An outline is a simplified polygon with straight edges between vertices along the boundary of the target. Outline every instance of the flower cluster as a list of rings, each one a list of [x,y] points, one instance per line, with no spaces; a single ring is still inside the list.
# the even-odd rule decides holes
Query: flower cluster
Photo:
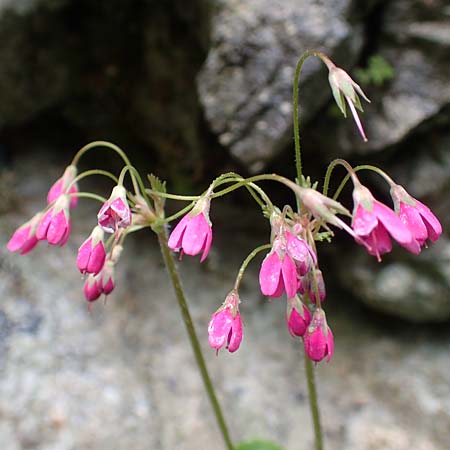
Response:
[[[117,242],[124,239],[126,229],[131,226],[132,216],[126,197],[127,193],[123,186],[119,185],[113,189],[110,197],[103,205],[98,214],[98,225],[94,228],[89,237],[79,248],[77,259],[77,265],[82,275],[88,276],[84,286],[84,293],[88,302],[96,301],[102,294],[109,295],[115,287],[114,278],[114,267],[120,256],[122,246]],[[47,196],[47,207],[38,213],[30,220],[16,230],[7,244],[7,248],[12,252],[19,252],[23,255],[29,252],[41,241],[46,241],[51,245],[63,246],[67,242],[71,230],[70,209],[76,207],[78,199],[77,172],[75,165],[70,165],[66,169],[62,177],[56,181],[50,189]],[[104,232],[113,233],[115,238],[110,244],[109,249],[105,248]]]
[[[318,231],[322,226],[332,235],[327,224],[334,225],[346,231],[372,255],[381,261],[381,255],[392,250],[391,237],[412,253],[418,254],[428,240],[435,242],[443,231],[438,220],[426,206],[413,198],[401,187],[385,176],[391,184],[391,192],[394,205],[392,209],[375,199],[368,188],[362,185],[353,170],[348,168],[354,184],[353,197],[354,202],[352,215],[338,202],[327,197],[312,188],[296,186],[294,190],[303,206],[298,213],[294,213],[288,205],[282,212],[273,206],[270,216],[271,230],[270,250],[262,262],[259,274],[259,285],[263,295],[272,298],[280,298],[285,292],[287,300],[286,322],[290,335],[302,338],[306,355],[315,362],[323,360],[330,361],[334,351],[334,339],[322,306],[327,294],[323,274],[319,267],[315,241],[320,238]],[[207,257],[212,241],[212,228],[209,214],[211,194],[201,198],[190,212],[182,218],[170,235],[168,242],[170,249],[192,255],[202,254],[201,262]],[[208,328],[210,346],[217,350],[223,347],[234,353],[242,341],[242,324],[239,308],[240,299],[238,293],[239,279],[235,286],[222,305],[212,316]],[[338,214],[351,216],[351,225],[340,218]]]

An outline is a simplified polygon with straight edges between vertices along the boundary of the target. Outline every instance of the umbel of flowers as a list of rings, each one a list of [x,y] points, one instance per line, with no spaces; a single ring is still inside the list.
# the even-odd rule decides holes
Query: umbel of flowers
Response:
[[[356,109],[362,110],[359,95],[368,100],[361,89],[346,72],[336,66],[321,52],[306,52],[298,62],[294,83],[294,129],[297,177],[294,181],[275,174],[264,174],[246,178],[234,173],[226,173],[213,180],[206,191],[197,196],[185,196],[167,193],[165,184],[150,174],[148,186],[120,148],[111,143],[100,141],[88,144],[79,151],[61,176],[49,190],[46,207],[14,232],[7,245],[11,252],[28,253],[42,240],[53,246],[64,246],[69,237],[71,229],[71,209],[75,208],[80,197],[93,199],[101,203],[92,231],[79,248],[76,264],[84,278],[84,294],[90,305],[103,295],[109,296],[115,288],[115,272],[128,235],[146,228],[157,234],[203,379],[225,441],[229,450],[233,447],[207,371],[170,250],[191,256],[200,255],[200,263],[207,258],[213,239],[213,225],[209,215],[211,206],[221,197],[241,188],[246,188],[261,210],[263,218],[269,221],[270,231],[267,241],[252,251],[239,268],[234,286],[219,309],[213,313],[208,326],[208,343],[217,352],[224,347],[232,353],[237,351],[243,340],[243,327],[239,306],[241,302],[239,288],[247,267],[259,253],[266,252],[259,269],[259,287],[263,296],[277,299],[286,295],[286,324],[290,335],[303,340],[304,353],[312,362],[331,361],[334,350],[334,339],[322,305],[326,297],[325,278],[320,268],[317,243],[324,240],[331,242],[335,228],[345,231],[380,262],[383,254],[391,252],[393,240],[410,252],[418,255],[428,241],[435,242],[442,233],[442,226],[429,208],[413,197],[379,168],[367,165],[354,167],[338,158],[329,164],[322,190],[302,174],[298,124],[298,79],[303,62],[309,56],[317,56],[327,65],[333,95],[344,116],[348,105],[362,137],[367,139]],[[123,159],[124,166],[118,177],[106,170],[89,170],[77,175],[77,163],[86,152],[100,147],[114,151]],[[375,172],[389,185],[393,205],[387,205],[376,199],[367,186],[363,185],[357,174],[363,169]],[[94,193],[80,191],[78,185],[83,178],[96,175],[109,177],[114,183],[108,199]],[[260,184],[268,182],[278,182],[295,194],[296,205],[275,206]],[[347,172],[333,196],[327,195],[331,178],[336,165],[343,166]],[[353,185],[353,206],[348,208],[339,201],[340,192],[350,179]],[[184,201],[187,205],[168,218],[165,214],[166,200]],[[314,415],[317,449],[321,448],[320,428],[318,414]],[[179,219],[169,236],[167,232],[169,224]],[[127,174],[131,182],[131,189],[124,184]],[[308,388],[315,390],[313,382],[309,377]],[[311,404],[316,400],[310,394]]]

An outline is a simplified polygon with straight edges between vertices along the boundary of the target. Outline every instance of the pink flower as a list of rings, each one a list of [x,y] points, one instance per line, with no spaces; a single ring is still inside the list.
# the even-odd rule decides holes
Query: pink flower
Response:
[[[63,194],[58,197],[55,203],[45,214],[38,225],[36,233],[36,238],[39,240],[47,240],[49,244],[62,246],[67,242],[71,229],[69,209],[70,198],[67,194]]]
[[[125,228],[130,226],[132,217],[130,208],[127,201],[125,187],[118,185],[113,188],[110,198],[102,206],[98,214],[98,224],[105,231],[109,233],[115,233],[120,228]]]
[[[380,255],[390,252],[392,248],[392,244],[389,235],[401,245],[413,253],[418,254],[420,251],[420,245],[414,238],[410,230],[390,208],[375,199],[367,188],[358,183],[356,184],[353,192],[354,208],[352,226],[356,236],[356,241],[365,245],[369,253],[377,256],[378,260],[381,260]]]
[[[311,322],[303,338],[304,340],[304,347],[306,355],[312,360],[316,362],[319,362],[327,356],[327,363],[330,362],[334,352],[334,342],[333,335],[330,328],[327,325],[325,313],[321,308],[317,308],[314,314]]]
[[[98,275],[97,276],[90,274],[84,285],[84,293],[87,300],[87,301],[92,302],[96,300],[100,297],[102,293],[102,289],[101,282]]]
[[[271,252],[267,255],[262,264],[259,275],[259,281],[262,293],[267,296],[276,298],[280,297],[286,290],[287,297],[292,298],[296,293],[299,286],[297,275],[297,268],[295,263],[287,251],[285,245],[280,237],[276,237],[274,241]]]
[[[30,220],[21,226],[15,231],[7,244],[8,250],[12,252],[16,252],[18,251],[23,255],[29,252],[37,245],[38,241],[36,237],[36,229],[42,216],[42,213],[38,213]]]
[[[197,204],[190,213],[186,214],[176,226],[171,233],[168,241],[168,245],[170,249],[177,252],[181,250],[185,254],[193,256],[203,252],[200,262],[204,261],[208,254],[212,243],[212,227],[209,218],[209,198],[202,198]]]
[[[302,337],[305,333],[307,328],[311,321],[311,315],[308,309],[301,301],[297,295],[294,298],[288,299],[287,304],[286,320],[287,326],[289,331],[292,336],[297,336]]]
[[[114,261],[108,260],[105,264],[101,272],[96,275],[90,274],[84,285],[84,293],[86,298],[90,303],[96,300],[103,294],[108,295],[112,292],[115,287],[115,284],[113,279],[114,271]]]
[[[442,233],[442,227],[439,221],[429,208],[409,195],[403,187],[399,185],[393,185],[391,188],[391,195],[394,202],[394,207],[401,220],[408,228],[411,232],[415,240],[421,246],[425,245],[427,238],[433,242],[437,241]]]
[[[317,263],[317,257],[315,253],[306,241],[293,234],[288,231],[285,231],[286,247],[287,251],[295,263],[297,268],[298,274],[301,276],[305,275],[310,270],[312,265]]]
[[[77,170],[75,166],[69,165],[65,170],[63,176],[56,181],[52,186],[49,191],[47,195],[47,202],[48,204],[52,203],[58,199],[62,194],[66,193],[67,189],[72,182],[75,178],[77,174]],[[71,209],[76,206],[79,198],[75,197],[71,197],[70,204]],[[69,194],[74,194],[78,192],[78,188],[76,184],[74,184],[70,187]]]
[[[225,345],[229,352],[232,353],[238,349],[242,340],[243,333],[242,328],[242,323],[238,307],[240,300],[236,291],[231,291],[222,305],[212,316],[208,326],[208,337],[209,345],[217,351]]]
[[[80,271],[83,274],[87,273],[98,274],[104,266],[106,254],[103,242],[103,230],[98,226],[96,226],[87,240],[79,248],[77,259],[77,264]]]

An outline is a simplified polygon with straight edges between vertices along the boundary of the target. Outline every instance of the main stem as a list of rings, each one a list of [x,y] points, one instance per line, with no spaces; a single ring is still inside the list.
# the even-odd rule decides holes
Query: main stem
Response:
[[[293,88],[293,124],[294,132],[295,154],[295,158],[297,177],[297,183],[301,184],[302,180],[302,172],[301,149],[300,145],[299,122],[298,104],[299,88],[299,80],[301,69],[305,60],[310,56],[316,56],[323,60],[325,56],[323,53],[316,51],[306,51],[300,58],[296,66]]]
[[[310,407],[313,423],[314,432],[315,440],[315,450],[323,450],[323,441],[319,410],[316,387],[315,382],[315,377],[313,364],[311,360],[305,355],[305,369],[307,380]]]
[[[228,450],[234,450],[226,422],[219,403],[209,374],[206,365],[200,345],[190,313],[181,282],[179,274],[172,255],[167,245],[167,235],[166,231],[163,227],[157,234],[163,258],[169,274],[188,334],[195,359],[205,386],[206,391],[212,405],[217,421],[219,427]]]

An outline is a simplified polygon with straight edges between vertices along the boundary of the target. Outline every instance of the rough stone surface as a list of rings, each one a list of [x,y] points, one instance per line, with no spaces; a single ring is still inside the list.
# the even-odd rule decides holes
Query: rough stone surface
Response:
[[[437,117],[443,108],[450,104],[450,67],[446,60],[450,50],[450,14],[445,8],[446,2],[442,0],[427,2],[421,0],[388,2],[383,12],[379,35],[376,39],[378,43],[376,54],[382,56],[394,69],[394,78],[380,87],[368,86],[366,91],[373,103],[365,108],[366,112],[363,119],[369,141],[365,144],[347,123],[340,121],[337,126],[337,130],[333,132],[333,143],[338,142],[342,152],[348,155],[357,153],[364,154],[381,151],[401,142],[423,124]]]
[[[296,62],[302,53],[308,49],[322,50],[333,57],[345,56],[346,65],[352,65],[362,45],[361,29],[357,26],[351,26],[348,20],[349,0],[339,0],[332,3],[327,2],[254,0],[246,1],[232,0],[219,2],[219,11],[213,20],[212,46],[207,59],[199,75],[198,82],[200,96],[207,119],[222,145],[229,149],[232,155],[252,171],[259,171],[283,149],[292,140],[292,86]],[[317,76],[322,67],[316,59],[305,64],[301,79],[301,118],[305,121],[311,118],[330,96],[328,89],[317,83]]]
[[[0,417],[0,444],[3,449],[68,450],[144,449],[163,450],[221,449],[221,439],[194,363],[174,297],[159,258],[157,245],[150,235],[128,240],[117,271],[117,288],[105,306],[98,302],[89,314],[82,295],[82,282],[75,266],[76,250],[94,224],[97,203],[82,202],[74,212],[74,229],[69,243],[61,249],[40,245],[27,256],[10,255],[4,246],[14,228],[43,205],[47,188],[63,169],[42,164],[48,156],[36,153],[30,158],[21,159],[14,190],[20,201],[14,210],[0,216]],[[441,450],[447,448],[450,429],[450,390],[448,382],[450,334],[447,327],[403,326],[395,320],[376,320],[335,290],[325,305],[328,321],[335,335],[336,351],[332,363],[318,365],[319,395],[323,408],[325,443],[334,450]],[[290,337],[284,324],[285,304],[283,299],[268,302],[261,298],[257,281],[258,264],[251,265],[241,290],[245,337],[239,351],[233,355],[221,351],[218,356],[207,347],[206,328],[210,314],[219,306],[232,284],[238,265],[249,250],[268,239],[268,235],[255,233],[254,228],[243,235],[239,221],[218,219],[214,224],[215,235],[210,266],[199,265],[197,258],[185,258],[180,265],[195,323],[234,438],[238,440],[260,437],[276,441],[287,449],[312,448],[312,433],[299,342]]]

